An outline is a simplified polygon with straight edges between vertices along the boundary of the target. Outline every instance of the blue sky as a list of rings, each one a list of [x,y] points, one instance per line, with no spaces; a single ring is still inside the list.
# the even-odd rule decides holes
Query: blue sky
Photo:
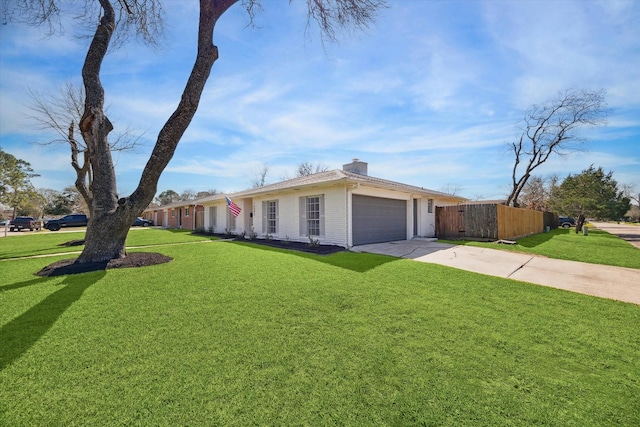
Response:
[[[545,101],[570,88],[607,89],[606,100],[612,111],[606,127],[584,130],[588,150],[563,158],[554,158],[536,172],[539,176],[576,174],[593,164],[613,171],[618,182],[640,187],[640,1],[451,1],[393,0],[366,32],[342,35],[338,44],[323,44],[314,28],[306,30],[305,1],[263,0],[264,12],[256,18],[257,28],[248,28],[248,17],[237,4],[219,21],[214,38],[220,52],[196,116],[158,184],[158,191],[209,190],[232,192],[249,188],[256,171],[265,163],[270,167],[266,182],[272,183],[293,175],[297,164],[307,161],[334,169],[356,157],[369,163],[369,175],[438,190],[457,188],[458,194],[472,199],[504,197],[508,192],[513,157],[506,145],[518,136],[518,126],[528,105]],[[109,117],[118,129],[128,127],[143,135],[137,151],[114,154],[120,195],[133,191],[160,129],[176,106],[194,60],[198,2],[167,1],[167,32],[159,50],[132,43],[108,55],[102,71]],[[6,151],[29,162],[41,177],[33,179],[34,186],[59,190],[75,182],[67,146],[39,146],[53,137],[35,128],[29,120],[29,91],[54,91],[67,82],[80,83],[80,71],[89,40],[76,37],[72,28],[46,39],[42,30],[8,22],[0,27],[0,146]]]

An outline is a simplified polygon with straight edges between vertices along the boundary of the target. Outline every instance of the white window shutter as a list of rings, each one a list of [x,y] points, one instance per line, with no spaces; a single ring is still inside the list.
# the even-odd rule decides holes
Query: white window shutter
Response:
[[[265,234],[268,232],[268,228],[267,215],[268,206],[266,201],[262,201],[262,233]]]
[[[324,199],[324,195],[320,195],[319,197],[319,201],[320,207],[319,206],[320,212],[320,237],[324,237],[325,235],[325,212]]]
[[[300,227],[299,231],[300,235],[306,237],[308,233],[307,231],[306,216],[306,197],[300,197],[299,200],[299,205],[300,223]]]

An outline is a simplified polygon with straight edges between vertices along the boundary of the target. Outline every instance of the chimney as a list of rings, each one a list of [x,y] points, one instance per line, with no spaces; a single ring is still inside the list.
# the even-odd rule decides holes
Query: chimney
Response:
[[[366,176],[368,175],[367,171],[368,163],[361,161],[355,157],[351,163],[343,165],[343,171],[349,172],[361,175]]]

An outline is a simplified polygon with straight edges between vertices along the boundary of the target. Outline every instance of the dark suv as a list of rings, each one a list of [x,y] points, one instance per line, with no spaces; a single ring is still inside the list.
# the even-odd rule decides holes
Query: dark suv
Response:
[[[569,228],[573,226],[575,226],[575,222],[574,218],[568,217],[559,217],[558,220],[558,226],[564,228]]]
[[[72,215],[67,215],[59,219],[49,221],[45,224],[45,228],[51,231],[57,231],[64,227],[74,227],[87,226],[88,220],[87,216],[83,214],[70,214]]]

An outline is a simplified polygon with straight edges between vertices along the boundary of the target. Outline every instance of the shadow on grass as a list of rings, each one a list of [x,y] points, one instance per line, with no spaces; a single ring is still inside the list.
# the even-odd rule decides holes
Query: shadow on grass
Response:
[[[27,311],[0,328],[0,369],[3,370],[25,354],[53,325],[56,321],[73,303],[79,299],[87,288],[104,277],[107,272],[101,271],[93,273],[76,275],[70,275],[60,284],[61,288]],[[0,290],[16,289],[49,281],[49,278],[38,278],[4,287]]]
[[[0,260],[7,260],[19,258],[27,256],[48,255],[55,254],[55,251],[52,252],[53,247],[45,247],[40,249],[33,249],[29,248],[28,251],[16,254],[15,251],[9,252],[0,251]],[[79,251],[81,248],[70,248],[65,251],[71,252],[74,251]],[[56,248],[61,245],[55,245]]]
[[[18,283],[11,284],[3,286],[0,286],[0,292],[4,291],[8,291],[39,284],[40,284],[45,282],[49,280],[47,278],[43,278],[41,277],[42,278],[37,278]]]
[[[234,241],[226,242],[266,251],[283,253],[309,259],[352,271],[363,273],[387,263],[400,260],[399,258],[383,255],[369,254],[365,254],[347,251],[343,251],[327,255],[322,255],[303,252],[290,249],[277,248],[248,242]]]
[[[554,238],[554,237],[562,235],[566,235],[574,231],[573,229],[569,229],[557,228],[559,229],[552,230],[548,233],[541,233],[526,237],[517,239],[517,244],[523,247],[531,248],[536,247],[542,244],[546,243]]]

